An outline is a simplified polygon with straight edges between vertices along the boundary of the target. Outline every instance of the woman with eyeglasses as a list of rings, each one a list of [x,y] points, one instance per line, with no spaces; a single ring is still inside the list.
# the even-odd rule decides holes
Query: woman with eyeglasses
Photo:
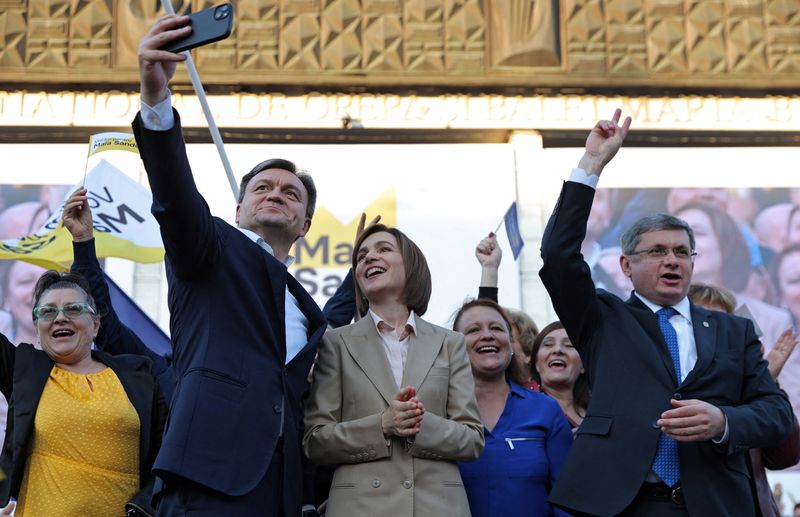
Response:
[[[112,356],[91,349],[100,327],[100,319],[87,282],[80,274],[47,271],[39,279],[34,289],[32,318],[40,350],[27,342],[16,346],[0,334],[0,390],[10,402],[5,442],[0,465],[8,478],[3,485],[0,500],[5,504],[11,496],[17,500],[16,516],[63,515],[122,515],[128,510],[127,515],[147,515],[152,513],[149,502],[153,479],[150,472],[153,460],[160,444],[166,410],[156,382],[150,371],[150,360],[137,356]],[[65,225],[74,211],[89,210],[84,199],[65,204]]]
[[[431,276],[423,253],[403,232],[377,223],[358,236],[353,255],[356,303],[361,319],[354,324],[328,331],[319,349],[310,396],[306,404],[304,447],[307,456],[317,464],[336,465],[326,509],[327,517],[340,517],[470,515],[469,505],[456,461],[475,459],[483,448],[482,427],[476,406],[473,381],[462,335],[421,320],[431,296]]]

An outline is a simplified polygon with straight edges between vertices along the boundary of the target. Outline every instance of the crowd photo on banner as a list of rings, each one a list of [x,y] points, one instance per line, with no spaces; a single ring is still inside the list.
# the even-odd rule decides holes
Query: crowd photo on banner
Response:
[[[590,268],[596,286],[627,299],[633,286],[619,266],[620,235],[632,222],[645,215],[653,213],[668,213],[685,220],[694,229],[696,244],[692,281],[724,288],[734,294],[736,314],[753,319],[767,355],[787,329],[797,329],[800,322],[800,197],[800,189],[786,188],[762,188],[730,189],[721,186],[717,188],[698,188],[598,189],[587,226],[587,234],[581,249]],[[796,414],[800,416],[800,354],[791,354],[779,377],[779,384],[788,393]]]

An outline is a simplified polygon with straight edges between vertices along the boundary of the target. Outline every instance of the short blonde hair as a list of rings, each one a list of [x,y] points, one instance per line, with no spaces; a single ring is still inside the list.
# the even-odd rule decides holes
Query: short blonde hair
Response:
[[[537,325],[529,315],[521,311],[505,309],[513,329],[517,331],[517,337],[523,351],[526,355],[531,355],[533,343],[539,332]]]
[[[703,306],[718,306],[724,308],[724,312],[732,313],[736,310],[737,302],[735,296],[729,291],[721,287],[706,284],[698,283],[696,284],[691,284],[689,288],[688,295],[689,299],[695,304]]]

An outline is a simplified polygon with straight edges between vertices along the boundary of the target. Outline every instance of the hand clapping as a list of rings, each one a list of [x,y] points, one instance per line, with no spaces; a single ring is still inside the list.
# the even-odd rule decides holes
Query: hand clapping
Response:
[[[397,393],[389,406],[382,415],[381,420],[381,426],[385,437],[388,438],[392,436],[407,437],[415,436],[419,431],[424,415],[425,410],[422,404],[416,397],[416,391],[414,387],[405,387]]]

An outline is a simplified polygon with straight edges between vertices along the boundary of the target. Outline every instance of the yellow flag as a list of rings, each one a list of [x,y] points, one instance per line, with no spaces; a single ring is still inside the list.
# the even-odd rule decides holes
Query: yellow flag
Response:
[[[151,193],[104,159],[99,164],[90,171],[86,178],[85,186],[88,191],[89,205],[92,210],[95,240],[98,257],[120,257],[143,263],[163,261],[164,251],[157,223],[150,212],[152,198]],[[50,217],[40,229],[33,234],[18,238],[0,241],[0,259],[25,261],[50,269],[67,270],[73,261],[72,238],[61,221],[64,203],[60,206]],[[77,187],[76,185],[65,197],[64,202]]]
[[[91,156],[99,152],[110,150],[121,150],[133,152],[139,154],[134,135],[124,133],[107,132],[90,136],[90,142],[88,156]]]

